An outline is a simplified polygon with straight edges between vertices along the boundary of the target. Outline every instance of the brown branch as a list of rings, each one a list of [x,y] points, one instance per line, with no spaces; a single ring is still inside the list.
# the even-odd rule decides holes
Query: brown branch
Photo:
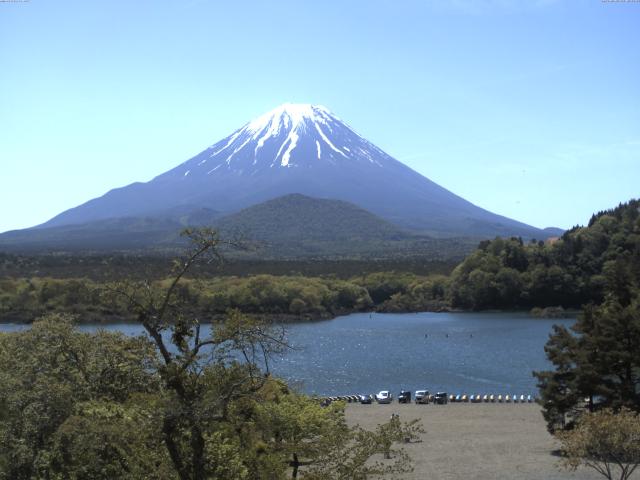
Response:
[[[183,464],[179,449],[173,437],[176,429],[175,423],[173,419],[168,417],[165,417],[162,430],[163,434],[163,439],[175,468],[181,480],[190,480],[189,472],[185,465]]]
[[[170,365],[173,360],[172,356],[165,344],[161,334],[161,331],[157,329],[158,328],[153,326],[147,321],[143,321],[142,325],[152,338],[159,350],[166,365]]]

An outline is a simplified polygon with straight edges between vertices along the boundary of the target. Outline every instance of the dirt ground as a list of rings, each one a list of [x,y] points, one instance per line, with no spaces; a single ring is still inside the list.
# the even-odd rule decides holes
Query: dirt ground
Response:
[[[388,420],[392,413],[398,413],[402,422],[420,418],[426,431],[419,442],[404,445],[414,461],[415,472],[398,477],[403,479],[482,480],[506,479],[511,480],[539,480],[598,479],[603,477],[590,469],[582,469],[574,473],[559,469],[557,456],[552,453],[558,446],[547,432],[538,404],[466,404],[430,405],[400,404],[394,402],[390,405],[371,405],[347,404],[346,417],[348,422],[369,429]]]

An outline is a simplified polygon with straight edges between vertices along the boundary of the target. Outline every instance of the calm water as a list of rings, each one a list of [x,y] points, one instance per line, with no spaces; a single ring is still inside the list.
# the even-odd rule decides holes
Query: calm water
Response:
[[[323,395],[371,393],[387,388],[396,394],[402,388],[412,390],[424,388],[434,391],[442,390],[453,393],[537,394],[531,371],[549,368],[543,348],[554,323],[570,325],[574,320],[557,320],[537,319],[521,313],[420,313],[416,314],[355,314],[328,321],[309,323],[287,324],[288,340],[294,349],[272,363],[272,370],[305,392]],[[143,333],[142,326],[126,324],[105,325],[106,330],[119,330],[132,335]],[[18,330],[25,327],[15,325],[1,324],[0,331]],[[87,331],[95,330],[98,326],[82,326]]]

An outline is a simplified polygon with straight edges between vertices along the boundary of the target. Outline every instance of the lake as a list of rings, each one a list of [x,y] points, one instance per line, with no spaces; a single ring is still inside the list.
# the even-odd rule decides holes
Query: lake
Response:
[[[271,370],[305,393],[324,395],[339,395],[377,392],[386,388],[396,394],[402,389],[425,389],[452,393],[537,394],[536,383],[530,372],[550,368],[543,349],[553,324],[572,325],[573,319],[538,319],[524,313],[427,313],[412,314],[354,314],[320,322],[286,324],[288,341],[295,348],[273,362]],[[110,324],[101,327],[110,330],[119,330],[131,335],[143,333],[142,326],[133,324]],[[0,331],[18,330],[27,327],[21,325],[1,324]],[[93,331],[101,326],[86,325],[82,330]]]

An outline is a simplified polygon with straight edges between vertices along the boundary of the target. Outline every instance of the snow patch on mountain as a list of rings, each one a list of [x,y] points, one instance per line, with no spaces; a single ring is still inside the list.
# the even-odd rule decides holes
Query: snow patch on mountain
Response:
[[[331,149],[340,154],[346,158],[348,157],[344,154],[344,153],[334,146],[334,145],[326,136],[321,129],[317,123],[314,125],[319,134],[324,141]]]
[[[357,163],[365,161],[383,166],[380,162],[372,159],[381,153],[387,158],[391,158],[377,149],[345,124],[325,107],[320,105],[286,103],[252,120],[226,138],[209,147],[206,152],[185,163],[184,167],[191,169],[191,175],[198,171],[209,175],[219,170],[219,165],[214,168],[196,169],[206,164],[226,163],[226,171],[239,173],[243,170],[253,172],[263,167],[317,167],[323,164],[314,160],[319,160],[335,166],[346,161]],[[191,162],[197,158],[197,164]]]

